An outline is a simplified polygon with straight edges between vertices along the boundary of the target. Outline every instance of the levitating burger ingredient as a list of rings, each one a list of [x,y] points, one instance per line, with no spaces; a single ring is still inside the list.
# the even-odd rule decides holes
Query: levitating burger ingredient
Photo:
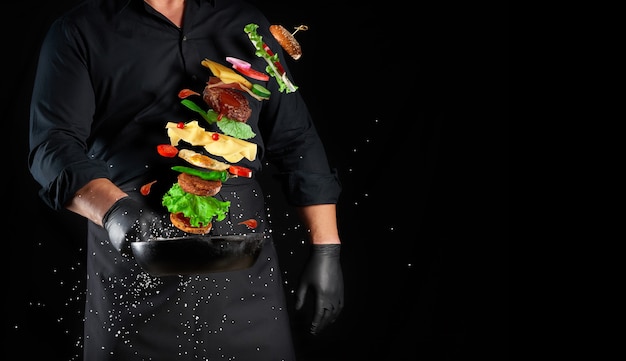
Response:
[[[265,60],[267,64],[266,71],[270,76],[274,77],[279,86],[279,91],[288,93],[296,91],[299,88],[289,80],[285,71],[285,70],[281,64],[277,54],[275,54],[263,40],[263,37],[257,33],[258,25],[259,24],[252,23],[245,25],[244,30],[255,49],[255,54]]]
[[[187,173],[180,173],[177,178],[179,186],[186,192],[194,194],[201,196],[214,196],[220,191],[222,186],[222,182],[218,180],[205,180],[197,176],[192,175]]]
[[[226,163],[221,162],[203,154],[187,149],[182,149],[178,152],[178,156],[194,166],[201,167],[206,169],[215,170],[227,170],[230,165]]]
[[[215,180],[219,181],[224,182],[230,178],[230,174],[226,171],[222,171],[204,170],[183,166],[174,166],[170,169],[180,172],[185,173],[199,177],[204,180],[209,180],[213,181]]]
[[[157,151],[161,156],[165,157],[172,158],[176,156],[178,152],[178,150],[176,147],[169,144],[160,144],[158,145],[157,146]]]
[[[271,25],[269,29],[271,33],[281,46],[294,60],[298,60],[302,55],[302,50],[299,42],[295,39],[294,35],[287,30],[281,25]],[[306,30],[309,28],[302,25],[296,29],[296,33],[299,30]]]
[[[249,89],[252,87],[252,83],[244,77],[233,70],[221,64],[205,58],[201,63],[205,67],[209,68],[212,73],[223,82],[228,84],[232,83],[236,83],[240,84]]]
[[[252,112],[247,99],[240,91],[228,88],[208,87],[208,86],[204,88],[202,96],[204,101],[216,112],[218,113],[218,121],[223,117],[242,122],[246,122],[252,113]]]
[[[216,156],[221,156],[227,161],[231,163],[236,163],[245,158],[251,161],[255,160],[257,153],[257,144],[240,139],[235,138],[224,134],[220,134],[217,140],[213,139],[214,132],[207,131],[203,128],[199,126],[198,121],[194,120],[185,124],[184,128],[178,128],[176,122],[169,122],[166,124],[167,132],[172,145],[177,146],[181,140],[186,142],[193,146],[201,146],[209,153]]]
[[[224,220],[230,207],[230,202],[224,202],[219,200],[212,196],[204,196],[185,191],[177,181],[164,195],[162,199],[162,204],[167,208],[170,213],[170,220],[174,226],[186,232],[196,234],[204,234],[209,232],[212,227],[212,223],[214,219],[218,221]]]
[[[207,234],[212,228],[212,222],[207,223],[206,225],[200,224],[197,226],[192,226],[189,218],[185,216],[182,212],[177,213],[170,213],[170,220],[173,225],[177,228],[187,233],[196,234],[200,235]]]

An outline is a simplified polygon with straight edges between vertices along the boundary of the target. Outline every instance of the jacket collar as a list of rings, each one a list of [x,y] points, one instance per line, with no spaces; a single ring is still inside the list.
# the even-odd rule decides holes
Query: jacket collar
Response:
[[[109,10],[111,14],[118,14],[128,7],[135,6],[143,4],[143,0],[115,0],[110,2],[105,0],[103,6]],[[215,6],[215,0],[186,0],[189,1],[194,1],[199,4],[204,1],[209,3],[210,5]]]

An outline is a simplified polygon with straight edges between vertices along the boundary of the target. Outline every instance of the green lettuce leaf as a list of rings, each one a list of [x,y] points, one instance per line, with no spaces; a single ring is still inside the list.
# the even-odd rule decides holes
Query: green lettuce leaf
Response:
[[[230,201],[224,202],[210,196],[199,196],[183,191],[178,183],[174,183],[170,189],[164,195],[162,199],[162,205],[166,207],[170,213],[177,213],[181,212],[189,219],[192,226],[197,227],[211,223],[214,218],[218,221],[224,220],[230,207]]]

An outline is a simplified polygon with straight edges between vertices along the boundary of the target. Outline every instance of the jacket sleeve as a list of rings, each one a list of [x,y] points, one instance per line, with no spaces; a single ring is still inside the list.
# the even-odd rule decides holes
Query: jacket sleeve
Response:
[[[260,124],[260,128],[263,133],[267,160],[277,167],[279,179],[287,200],[291,205],[300,206],[319,204],[337,203],[341,191],[341,187],[337,171],[330,166],[322,140],[318,133],[310,113],[299,90],[290,93],[280,92],[273,81],[274,86],[271,90],[273,95],[264,107]],[[279,49],[280,59],[285,59],[285,55],[280,47],[271,36],[266,36],[270,49]],[[283,64],[289,76],[291,77],[287,64]]]
[[[81,57],[81,47],[73,27],[61,18],[53,24],[44,39],[39,57],[30,106],[29,169],[35,180],[41,185],[40,196],[47,205],[56,210],[62,209],[78,190],[92,179],[109,177],[105,162],[90,159],[87,154],[87,140],[90,134],[95,106],[93,93],[85,63]]]

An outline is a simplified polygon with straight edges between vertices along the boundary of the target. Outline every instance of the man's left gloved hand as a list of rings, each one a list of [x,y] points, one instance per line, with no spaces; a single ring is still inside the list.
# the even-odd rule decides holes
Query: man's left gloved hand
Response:
[[[102,222],[109,235],[109,240],[116,249],[121,252],[128,252],[129,242],[142,241],[146,241],[151,238],[155,238],[156,234],[162,231],[163,224],[160,217],[151,210],[129,196],[127,196],[116,201],[106,213],[103,218]]]
[[[299,311],[304,303],[308,289],[312,288],[315,294],[315,311],[310,330],[311,334],[316,334],[320,332],[330,324],[334,322],[341,312],[344,305],[344,289],[343,276],[340,261],[340,244],[325,244],[321,245],[313,245],[311,254],[300,280],[295,307]]]

